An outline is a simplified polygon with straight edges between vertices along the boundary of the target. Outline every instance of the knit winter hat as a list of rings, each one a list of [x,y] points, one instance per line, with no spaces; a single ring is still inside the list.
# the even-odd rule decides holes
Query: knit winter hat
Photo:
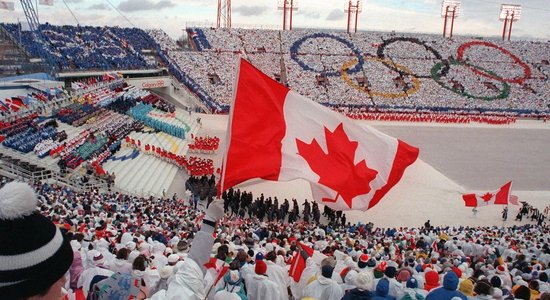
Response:
[[[498,265],[496,269],[496,273],[499,274],[504,274],[506,272],[506,268],[505,265],[501,264],[502,265]]]
[[[411,288],[413,289],[418,288],[418,283],[416,279],[412,277],[411,277],[407,280],[406,285],[407,288]]]
[[[397,278],[396,279],[400,282],[407,282],[408,280],[411,276],[411,272],[407,269],[401,269],[398,274]]]
[[[264,255],[260,252],[256,254],[255,259],[257,261],[264,260]]]
[[[267,270],[267,266],[265,262],[262,260],[257,260],[255,264],[255,273],[259,275],[261,275],[265,274]]]
[[[472,280],[468,279],[464,279],[459,285],[459,289],[458,290],[467,296],[473,296],[473,290],[474,286]]]
[[[65,275],[73,261],[73,251],[68,241],[54,224],[44,216],[35,211],[38,200],[35,192],[29,185],[19,182],[13,182],[5,185],[0,191],[0,294],[3,299],[24,299],[44,292]]]
[[[321,272],[322,276],[326,278],[331,278],[333,273],[334,267],[330,265],[324,265],[323,267],[322,265]]]
[[[359,258],[358,263],[357,263],[359,268],[362,269],[364,269],[366,267],[369,260],[369,256],[366,254],[362,254]]]
[[[374,277],[372,273],[368,272],[360,272],[357,276],[355,282],[357,288],[361,290],[373,291],[375,286],[374,285]]]
[[[500,288],[502,284],[502,281],[499,276],[493,276],[490,280],[490,282],[493,287]]]
[[[384,274],[389,278],[393,278],[395,277],[397,272],[396,268],[392,266],[387,266],[384,272]]]
[[[461,278],[462,276],[462,271],[460,269],[456,267],[452,267],[452,271],[456,274],[458,278]]]
[[[370,258],[367,263],[367,267],[370,268],[375,268],[376,266],[376,260],[372,258]]]
[[[383,277],[384,276],[384,272],[383,272],[378,269],[374,269],[373,274],[375,278],[375,279],[379,279]]]

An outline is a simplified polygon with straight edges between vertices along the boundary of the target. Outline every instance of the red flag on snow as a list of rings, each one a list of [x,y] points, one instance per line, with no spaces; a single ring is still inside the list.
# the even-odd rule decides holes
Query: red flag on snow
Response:
[[[401,178],[406,168],[416,160],[419,153],[418,149],[369,127],[364,127],[344,116],[304,97],[290,90],[267,76],[246,61],[241,59],[233,104],[231,108],[223,175],[222,187],[226,189],[253,178],[277,181],[288,181],[301,178],[310,182],[314,199],[338,210],[366,210],[377,204],[382,198]]]
[[[289,275],[293,278],[295,282],[299,282],[302,274],[306,266],[306,260],[310,257],[320,264],[323,259],[327,256],[311,248],[300,242],[298,244],[298,252],[294,256],[292,260],[290,269],[289,270]]]
[[[492,193],[488,192],[482,195],[471,194],[467,194],[463,195],[463,199],[466,207],[473,207],[484,206],[492,204],[499,205],[507,205],[509,202],[512,183],[511,181],[504,185],[497,191]]]

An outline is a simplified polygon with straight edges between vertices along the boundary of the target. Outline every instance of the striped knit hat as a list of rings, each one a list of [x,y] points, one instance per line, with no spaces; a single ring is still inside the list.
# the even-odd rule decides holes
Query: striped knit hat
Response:
[[[37,204],[37,196],[33,189],[27,184],[18,182],[13,182],[5,185],[0,191],[0,294],[2,299],[24,299],[46,291],[55,283],[64,276],[72,263],[73,257],[73,252],[68,241],[57,227],[48,219],[35,211]]]

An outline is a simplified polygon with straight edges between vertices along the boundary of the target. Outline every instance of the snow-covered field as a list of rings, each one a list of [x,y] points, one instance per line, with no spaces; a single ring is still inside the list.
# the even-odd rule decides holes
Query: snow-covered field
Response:
[[[426,220],[430,220],[432,225],[506,225],[521,224],[513,221],[519,207],[510,205],[509,219],[505,224],[501,219],[502,206],[490,206],[478,208],[478,213],[474,216],[470,208],[465,207],[461,195],[465,193],[494,191],[509,180],[516,182],[512,187],[512,194],[517,195],[520,201],[526,201],[532,205],[541,209],[550,204],[550,124],[539,121],[519,121],[514,125],[496,126],[477,124],[464,124],[460,125],[378,122],[365,122],[365,125],[371,125],[388,134],[399,138],[420,148],[420,158],[405,173],[402,179],[385,197],[378,205],[366,212],[350,211],[345,214],[350,222],[372,222],[379,227],[421,226]],[[294,198],[301,202],[305,199],[313,199],[307,181],[297,180],[290,182],[271,182],[255,179],[237,186],[244,190],[251,191],[256,195],[275,196],[279,199]],[[216,115],[201,115],[203,127],[200,133],[219,136],[222,140],[220,150],[214,161],[218,167],[221,163],[228,117]]]

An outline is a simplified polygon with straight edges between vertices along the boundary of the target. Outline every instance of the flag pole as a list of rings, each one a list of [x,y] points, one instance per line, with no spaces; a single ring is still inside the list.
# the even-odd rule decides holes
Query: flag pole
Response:
[[[503,221],[503,223],[502,227],[505,227],[505,224],[507,220],[508,216],[508,215],[510,212],[509,207],[510,199],[512,195],[512,187],[513,183],[514,182],[510,181],[510,185],[508,197],[506,207],[507,208],[506,217]]]
[[[225,147],[224,156],[222,159],[222,173],[220,179],[220,193],[219,197],[221,198],[225,187],[225,180],[227,161],[228,152],[229,148],[229,144],[231,140],[231,129],[232,119],[234,111],[235,102],[239,78],[241,61],[242,57],[240,54],[238,57],[237,67],[235,69],[235,73],[233,85],[233,95],[230,108],[228,119],[226,135]]]

